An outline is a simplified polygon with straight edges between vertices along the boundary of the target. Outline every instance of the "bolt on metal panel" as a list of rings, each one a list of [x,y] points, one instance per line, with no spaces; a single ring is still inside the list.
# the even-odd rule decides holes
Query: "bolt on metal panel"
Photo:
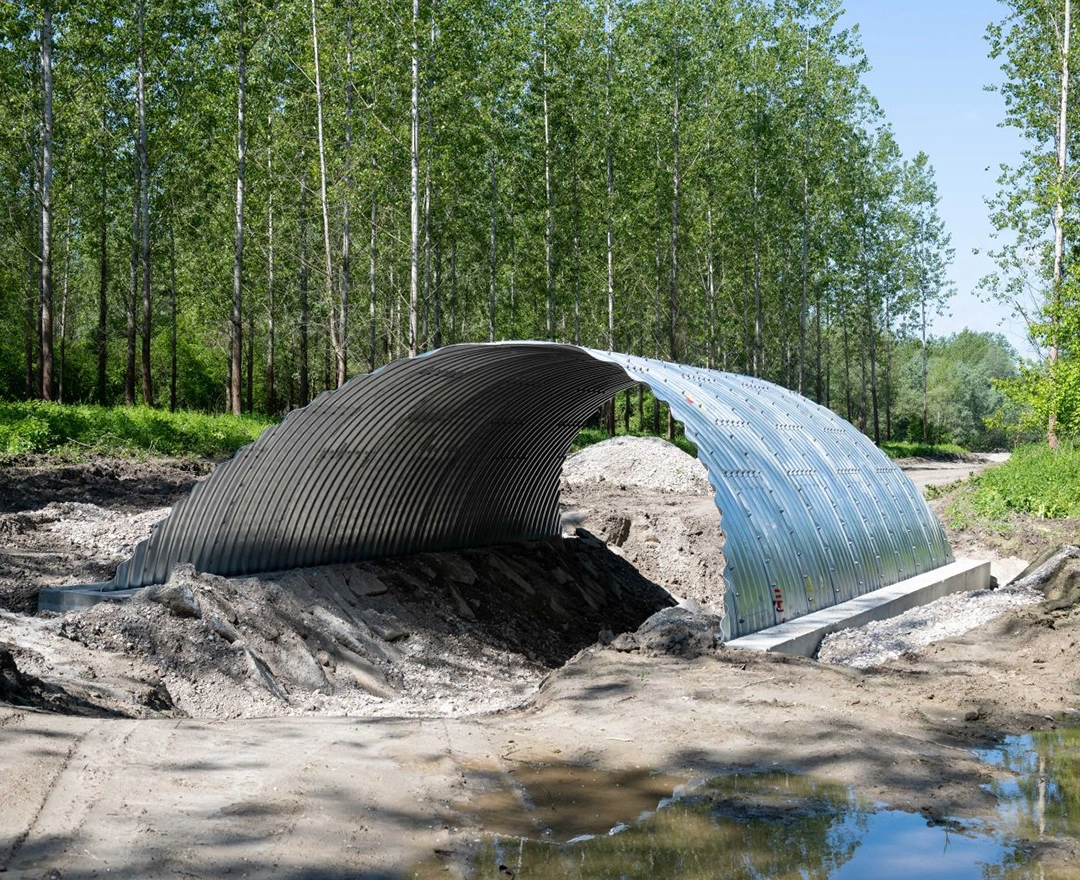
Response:
[[[164,582],[175,565],[189,562],[201,571],[233,575],[546,537],[559,531],[558,495],[561,463],[580,426],[612,395],[641,381],[670,406],[709,472],[725,535],[726,635],[747,634],[943,565],[953,559],[942,529],[911,482],[864,435],[830,411],[764,380],[561,344],[512,342],[448,347],[362,375],[291,414],[193,489],[119,567],[107,589],[123,589]]]

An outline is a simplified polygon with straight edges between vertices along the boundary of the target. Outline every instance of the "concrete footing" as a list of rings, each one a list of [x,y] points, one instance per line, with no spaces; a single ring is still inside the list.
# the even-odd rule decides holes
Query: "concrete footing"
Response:
[[[843,629],[858,627],[870,622],[889,618],[952,593],[988,588],[990,584],[990,565],[988,561],[958,560],[937,569],[785,623],[727,642],[727,646],[813,657],[825,635]]]
[[[142,588],[118,590],[104,590],[108,583],[73,587],[47,588],[38,593],[38,611],[65,612],[83,610],[101,602],[120,602],[140,592]]]

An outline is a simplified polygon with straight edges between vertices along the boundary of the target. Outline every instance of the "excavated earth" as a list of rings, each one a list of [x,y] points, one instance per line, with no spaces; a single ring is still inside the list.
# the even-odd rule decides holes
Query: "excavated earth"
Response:
[[[433,857],[454,873],[471,838],[490,826],[492,802],[543,834],[535,793],[522,780],[527,769],[605,774],[623,786],[605,826],[632,821],[656,788],[751,768],[781,768],[839,782],[870,801],[924,814],[928,822],[992,821],[989,781],[1005,772],[980,762],[970,750],[1009,734],[1079,723],[1080,558],[1062,552],[1029,604],[1008,608],[975,628],[862,668],[728,649],[714,635],[722,600],[723,540],[707,480],[697,462],[665,444],[619,441],[569,458],[563,475],[564,536],[541,542],[240,578],[222,578],[182,568],[165,584],[130,601],[63,615],[33,614],[41,587],[105,580],[135,541],[210,468],[200,463],[25,460],[0,472],[0,870],[18,877],[398,877]],[[1023,842],[1045,877],[1074,877],[1080,846],[1075,839],[1051,836]],[[979,535],[950,535],[978,552]]]

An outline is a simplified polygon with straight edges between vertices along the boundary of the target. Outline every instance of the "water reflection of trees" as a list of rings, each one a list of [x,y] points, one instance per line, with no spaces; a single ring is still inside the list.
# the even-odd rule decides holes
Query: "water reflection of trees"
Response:
[[[649,819],[621,832],[570,845],[528,841],[507,846],[494,840],[475,859],[479,877],[497,876],[500,863],[524,877],[595,878],[623,877],[632,880],[651,878],[730,878],[736,880],[765,877],[786,880],[824,880],[853,857],[865,829],[869,810],[857,803],[843,786],[782,773],[719,777],[694,796],[666,807]]]
[[[1080,729],[1071,728],[1040,732],[1006,739],[1001,746],[985,755],[989,760],[1010,772],[1015,777],[993,781],[989,787],[999,801],[999,813],[1005,824],[1002,830],[1008,835],[1033,840],[1055,837],[1080,837]],[[1073,869],[1048,867],[1026,861],[1018,850],[1000,866],[987,866],[983,872],[985,880],[1052,880],[1075,876]]]

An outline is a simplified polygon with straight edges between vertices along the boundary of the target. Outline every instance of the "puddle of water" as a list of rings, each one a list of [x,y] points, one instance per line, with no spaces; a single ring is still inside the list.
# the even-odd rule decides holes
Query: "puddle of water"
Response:
[[[486,830],[502,835],[528,837],[544,837],[563,842],[580,835],[605,833],[617,824],[635,822],[645,811],[654,811],[660,800],[668,796],[685,780],[646,769],[609,772],[567,763],[521,763],[511,766],[510,779],[498,778],[493,788],[466,802],[454,803],[454,807],[471,816]]]
[[[802,776],[773,772],[718,777],[678,799],[653,799],[654,811],[631,825],[607,825],[602,832],[583,835],[578,809],[584,802],[551,799],[548,811],[565,813],[557,823],[552,815],[544,819],[551,831],[548,840],[529,839],[514,822],[514,810],[503,802],[500,815],[488,814],[481,826],[500,835],[483,838],[469,856],[470,866],[457,875],[475,878],[625,878],[629,880],[724,877],[733,880],[909,880],[914,877],[930,880],[1024,880],[1024,856],[992,836],[931,825],[920,815],[887,810],[859,802],[847,787]],[[629,797],[639,780],[625,779],[621,785],[625,816],[655,792]],[[437,859],[416,868],[410,876],[421,878],[446,876],[446,863]],[[606,776],[591,770],[598,789],[610,784]]]
[[[978,758],[1012,775],[992,782],[987,787],[999,799],[998,815],[1004,831],[1009,834],[1030,839],[1049,837],[1067,837],[1080,838],[1080,728],[1068,728],[1007,737],[997,748],[976,751]]]

